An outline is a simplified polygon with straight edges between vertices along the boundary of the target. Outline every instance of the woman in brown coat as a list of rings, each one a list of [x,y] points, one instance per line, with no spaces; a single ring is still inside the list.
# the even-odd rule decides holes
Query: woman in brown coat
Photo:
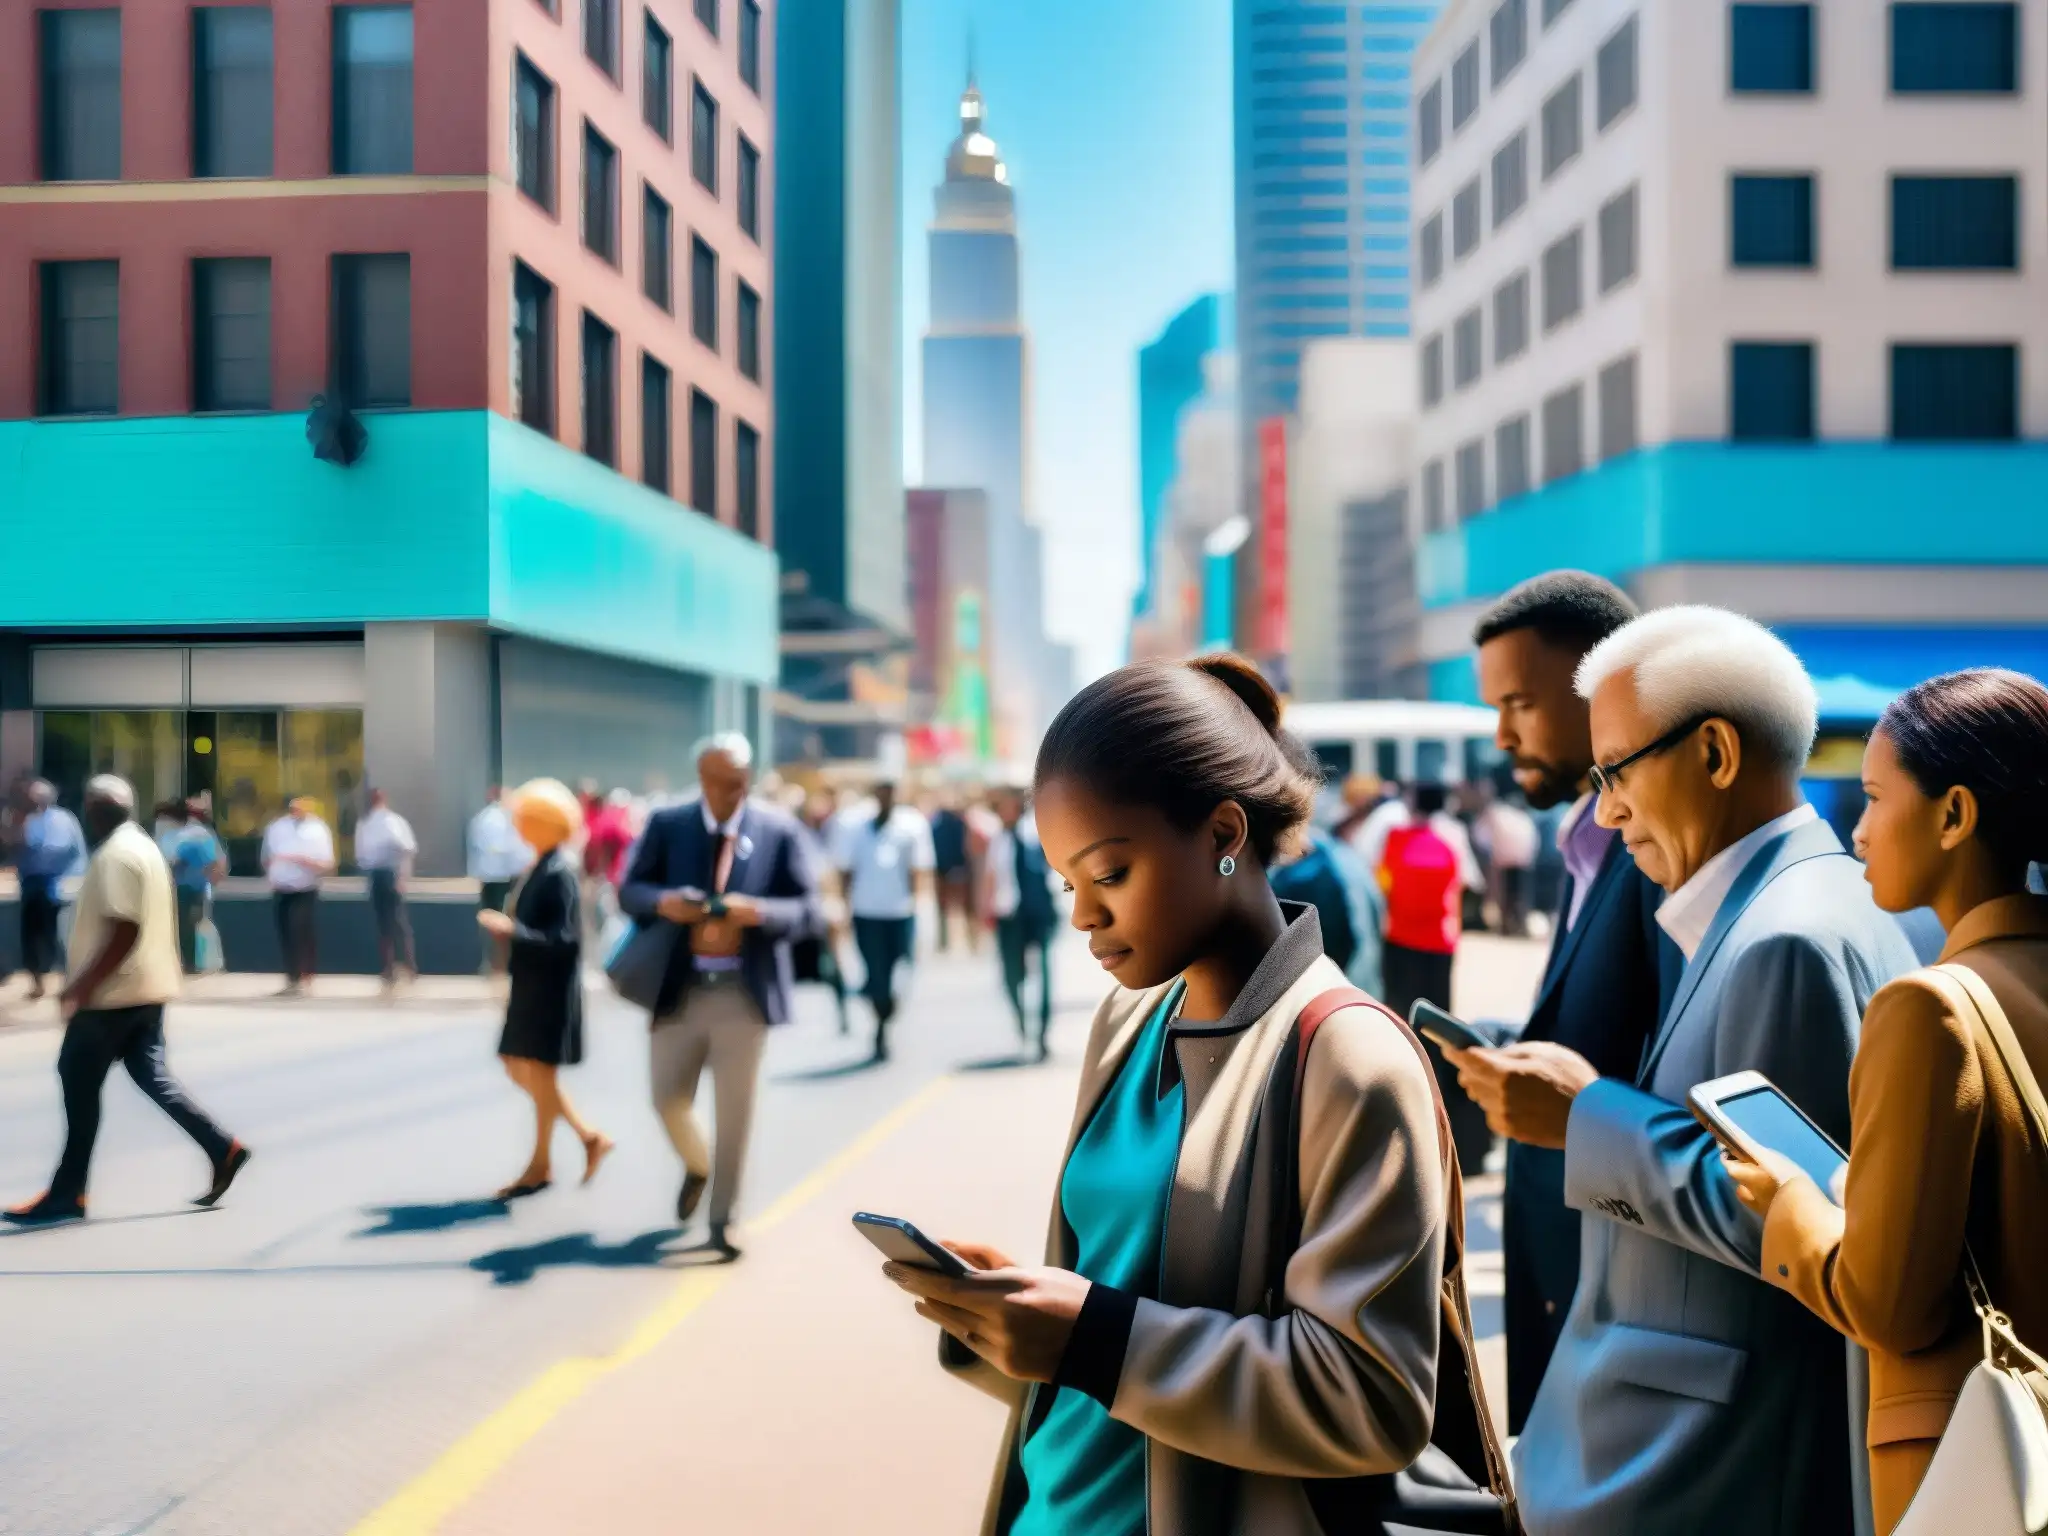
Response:
[[[1964,1379],[1982,1357],[1982,1335],[1962,1283],[1966,1241],[1994,1300],[2030,1348],[2048,1349],[2048,1148],[2039,1143],[2011,1073],[1979,1025],[1952,1012],[1945,992],[1924,971],[1895,980],[1870,1002],[1851,1076],[1852,1150],[1841,1207],[1788,1163],[1728,1160],[1744,1202],[1764,1217],[1762,1274],[1870,1352],[1869,1464],[1873,1511],[1879,1532],[1896,1528],[1924,1477]],[[2006,1016],[2036,1079],[2048,1082],[2048,898],[2028,894],[2029,861],[2048,858],[2048,689],[2018,673],[1986,668],[1938,677],[1903,694],[1882,716],[1865,753],[1863,776],[1868,805],[1855,836],[1878,905],[1895,912],[1931,906],[1948,934],[1942,957],[1981,976]]]

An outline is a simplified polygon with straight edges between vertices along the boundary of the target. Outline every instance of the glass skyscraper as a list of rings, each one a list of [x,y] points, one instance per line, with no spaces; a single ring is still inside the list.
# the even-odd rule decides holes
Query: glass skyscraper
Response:
[[[1415,48],[1442,8],[1437,0],[1405,5],[1320,4],[1293,0],[1235,0],[1235,112],[1238,329],[1244,409],[1249,422],[1295,410],[1301,351],[1310,340],[1331,336],[1403,337],[1409,333],[1410,62]]]

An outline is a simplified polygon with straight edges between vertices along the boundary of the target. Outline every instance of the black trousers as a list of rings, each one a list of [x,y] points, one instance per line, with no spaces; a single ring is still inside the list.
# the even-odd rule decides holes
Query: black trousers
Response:
[[[403,891],[399,888],[397,871],[388,869],[374,869],[368,872],[368,894],[377,935],[381,972],[386,982],[395,980],[400,964],[409,972],[417,973],[415,945]]]
[[[59,920],[64,904],[49,892],[24,889],[19,899],[20,942],[23,968],[39,983],[43,976],[64,971],[66,964],[64,948],[59,937]]]
[[[1413,949],[1389,942],[1383,946],[1384,1001],[1405,1019],[1414,1002],[1423,998],[1449,1011],[1454,956]],[[1495,1140],[1482,1111],[1464,1092],[1453,1069],[1432,1040],[1423,1042],[1436,1074],[1448,1115],[1461,1168],[1468,1176],[1479,1174]]]
[[[290,982],[298,984],[314,977],[317,965],[317,929],[319,894],[317,890],[275,892],[274,903],[284,973]]]
[[[1053,989],[1050,935],[1045,926],[1016,915],[996,919],[996,935],[1004,985],[1020,1034],[1028,1034],[1024,990],[1033,950],[1037,954],[1039,977],[1039,1020],[1036,1040],[1042,1047],[1049,1032],[1053,1002]]]
[[[136,1086],[189,1135],[216,1166],[228,1155],[233,1141],[222,1128],[195,1105],[167,1069],[162,1003],[115,1009],[80,1011],[67,1026],[57,1063],[66,1112],[68,1138],[49,1192],[53,1201],[68,1202],[83,1198],[101,1114],[101,1094],[106,1074],[117,1061],[123,1064]]]
[[[914,918],[868,918],[856,916],[853,920],[855,941],[865,969],[863,992],[876,1014],[878,1045],[897,1009],[894,987],[897,966],[911,957],[914,947]]]

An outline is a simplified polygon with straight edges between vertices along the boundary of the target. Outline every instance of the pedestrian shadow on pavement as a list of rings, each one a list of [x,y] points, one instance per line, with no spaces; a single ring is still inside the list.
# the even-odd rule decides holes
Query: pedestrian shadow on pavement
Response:
[[[887,1066],[887,1061],[879,1061],[870,1056],[864,1056],[854,1060],[779,1074],[771,1080],[775,1083],[782,1084],[833,1081],[860,1075]]]
[[[979,1059],[960,1063],[953,1069],[958,1072],[979,1073],[1003,1071],[1033,1067],[1044,1064],[1033,1054],[1021,1052],[1012,1054]]]
[[[544,1269],[579,1267],[607,1269],[664,1267],[687,1257],[698,1250],[674,1251],[666,1246],[682,1235],[679,1228],[667,1227],[651,1231],[617,1244],[600,1244],[589,1232],[570,1235],[531,1245],[499,1250],[470,1259],[469,1268],[491,1275],[497,1285],[521,1285],[529,1282]]]
[[[435,1204],[366,1207],[364,1213],[379,1223],[352,1234],[360,1238],[444,1231],[477,1223],[510,1218],[510,1207],[504,1200],[495,1198],[474,1198]]]
[[[186,1207],[176,1209],[138,1213],[113,1217],[83,1217],[38,1224],[0,1227],[0,1239],[32,1236],[37,1234],[79,1230],[212,1214],[219,1208]],[[0,1525],[0,1533],[7,1529]]]

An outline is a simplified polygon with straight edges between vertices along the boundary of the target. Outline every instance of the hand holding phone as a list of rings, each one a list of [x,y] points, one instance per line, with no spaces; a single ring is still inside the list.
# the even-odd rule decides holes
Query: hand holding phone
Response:
[[[954,1279],[961,1279],[977,1272],[950,1250],[925,1235],[911,1221],[859,1211],[852,1218],[854,1225],[880,1251],[893,1262],[938,1272]]]
[[[1806,1174],[1835,1203],[1841,1205],[1848,1158],[1835,1143],[1766,1076],[1750,1070],[1698,1084],[1687,1095],[1695,1117],[1733,1157],[1759,1163],[1759,1152],[1775,1153]]]

